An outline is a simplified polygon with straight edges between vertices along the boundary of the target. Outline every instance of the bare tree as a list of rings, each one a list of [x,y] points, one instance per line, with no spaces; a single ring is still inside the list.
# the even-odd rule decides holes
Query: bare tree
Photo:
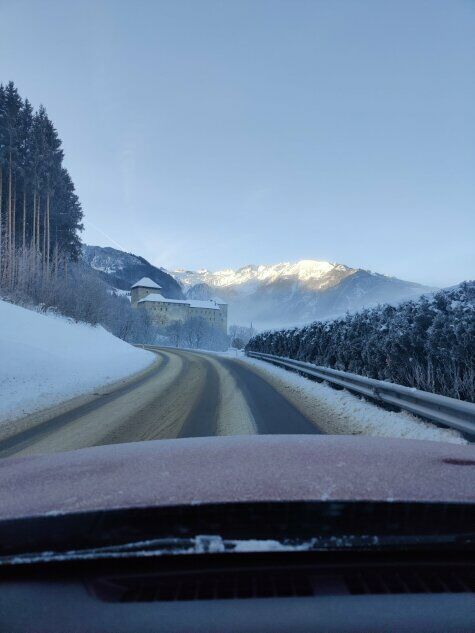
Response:
[[[185,328],[183,322],[179,320],[173,322],[165,328],[164,333],[175,347],[179,347],[183,344],[185,333]]]

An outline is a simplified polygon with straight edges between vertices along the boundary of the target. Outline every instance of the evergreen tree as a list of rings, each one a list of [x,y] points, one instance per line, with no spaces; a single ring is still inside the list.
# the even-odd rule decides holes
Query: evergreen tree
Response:
[[[319,365],[330,367],[470,401],[475,401],[475,282],[463,282],[456,289],[441,291],[430,297],[423,296],[417,301],[408,301],[397,306],[384,305],[327,322],[316,322],[304,328],[262,333],[252,338],[246,349],[294,358]]]
[[[82,210],[69,174],[63,165],[63,153],[59,136],[43,105],[35,113],[28,99],[23,101],[13,83],[9,82],[6,86],[0,85],[0,282],[10,286],[14,285],[16,272],[14,262],[16,250],[31,247],[38,253],[43,266],[48,267],[53,252],[59,252],[76,261],[80,252],[79,233],[82,229]]]

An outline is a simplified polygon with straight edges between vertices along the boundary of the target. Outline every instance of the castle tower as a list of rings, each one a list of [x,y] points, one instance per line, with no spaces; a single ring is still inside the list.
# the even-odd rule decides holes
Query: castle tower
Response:
[[[131,288],[131,304],[135,307],[140,299],[142,299],[152,293],[158,293],[162,288],[148,277],[144,277],[136,282]]]

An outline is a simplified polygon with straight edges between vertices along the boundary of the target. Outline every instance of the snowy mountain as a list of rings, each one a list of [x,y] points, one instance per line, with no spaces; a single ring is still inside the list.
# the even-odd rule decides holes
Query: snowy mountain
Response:
[[[196,271],[175,270],[170,273],[180,281],[185,288],[203,283],[216,288],[226,288],[239,286],[241,291],[251,292],[262,284],[270,284],[283,279],[290,279],[304,283],[315,290],[323,288],[332,282],[332,280],[342,278],[354,270],[340,264],[333,264],[325,261],[307,260],[302,260],[296,263],[281,263],[273,265],[249,265],[236,270],[226,269],[215,272],[211,272],[205,269]]]
[[[335,263],[313,260],[303,260],[293,263],[285,262],[272,265],[249,265],[236,270],[226,269],[214,272],[204,269],[196,271],[179,270],[168,271],[154,266],[142,257],[112,248],[84,245],[82,253],[83,259],[112,287],[125,291],[140,278],[149,277],[162,287],[164,296],[171,298],[207,299],[220,298],[229,304],[229,324],[252,325],[259,329],[300,325],[314,320],[330,318],[381,303],[396,303],[435,290],[418,284]]]
[[[251,322],[259,329],[303,324],[314,320],[334,317],[380,303],[396,303],[435,290],[422,285],[336,263],[313,260],[302,260],[295,263],[288,262],[271,265],[249,265],[236,270],[228,269],[212,272],[205,269],[196,271],[176,270],[170,272],[181,284],[188,297],[201,297],[218,296],[229,303],[229,322],[246,325]]]
[[[82,258],[88,264],[111,286],[120,290],[128,291],[135,282],[143,277],[148,277],[161,286],[163,295],[168,298],[183,299],[183,294],[180,286],[174,278],[165,271],[152,265],[142,257],[112,248],[86,245],[82,246]]]

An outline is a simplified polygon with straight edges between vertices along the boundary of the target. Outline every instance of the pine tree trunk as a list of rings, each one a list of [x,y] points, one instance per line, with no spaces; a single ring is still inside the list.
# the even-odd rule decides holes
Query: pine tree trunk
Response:
[[[11,259],[12,235],[12,163],[11,150],[9,156],[9,178],[8,201],[8,215],[7,238],[7,258],[10,263]]]
[[[26,245],[26,184],[24,181],[23,198],[23,208],[22,229],[22,248],[24,252]]]
[[[36,235],[36,225],[37,203],[37,195],[36,190],[34,190],[33,195],[33,217],[31,231],[31,243],[33,250],[36,250],[36,243],[35,239]]]
[[[50,194],[48,191],[47,197],[46,220],[46,261],[49,266],[50,258]]]
[[[41,196],[39,193],[37,196],[37,207],[36,228],[36,238],[35,236],[36,249],[39,253],[41,245],[40,240],[40,224],[41,202]]]
[[[46,246],[47,224],[47,205],[46,207],[43,218],[43,229],[42,250],[42,258],[44,264],[46,261]]]
[[[12,289],[15,285],[16,277],[16,260],[15,256],[16,244],[16,177],[13,183],[13,192],[12,215],[12,239],[10,261],[11,275],[10,282]]]
[[[16,244],[16,177],[13,184],[13,193],[12,216],[12,254],[15,250]]]
[[[0,163],[0,285],[2,278],[2,267],[3,245],[3,217],[2,213],[3,193],[3,168]]]

